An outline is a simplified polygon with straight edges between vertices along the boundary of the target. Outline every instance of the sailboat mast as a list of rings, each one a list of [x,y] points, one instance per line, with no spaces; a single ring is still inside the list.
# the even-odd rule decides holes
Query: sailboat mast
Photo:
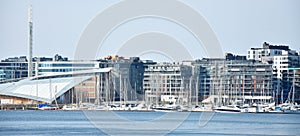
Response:
[[[51,78],[49,78],[49,89],[50,97],[50,101],[52,99],[52,89]],[[52,102],[50,102],[50,103],[51,103]]]
[[[198,97],[199,91],[198,93],[199,89],[199,76],[197,75],[196,88],[196,92],[195,90],[196,94],[196,98],[195,102],[196,100],[196,105],[198,105],[198,103],[199,99],[198,101],[199,97],[198,99],[199,95]]]
[[[293,71],[293,85],[292,83],[293,87],[292,99],[292,103],[294,103],[294,99],[295,89],[295,68]]]
[[[122,74],[120,74],[120,89],[119,87],[120,93],[119,97],[120,99],[120,105],[124,104],[123,103],[122,101],[123,97],[123,85]]]

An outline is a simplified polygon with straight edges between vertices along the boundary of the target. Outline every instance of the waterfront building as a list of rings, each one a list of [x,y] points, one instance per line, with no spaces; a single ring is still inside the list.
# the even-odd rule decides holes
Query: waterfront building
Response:
[[[272,69],[272,65],[264,64],[250,62],[247,62],[243,63],[236,63],[228,64],[225,73],[225,80],[224,85],[222,85],[225,89],[223,93],[227,96],[229,100],[225,102],[229,103],[227,104],[232,104],[233,102],[237,102],[237,100],[244,101],[242,102],[250,104],[253,103],[260,103],[273,102],[273,95],[274,97],[273,91],[273,87],[272,83],[273,79]]]
[[[158,64],[149,65],[145,68],[144,77],[144,87],[146,103],[149,105],[154,104],[158,105],[161,104],[166,104],[174,102],[174,98],[177,102],[181,104],[190,104],[192,100],[191,96],[196,96],[195,93],[193,94],[191,86],[192,83],[190,82],[192,77],[192,67],[190,66],[180,64],[170,63],[160,63]]]
[[[288,98],[286,99],[282,99],[282,101],[280,102],[281,99],[279,99],[279,101],[277,103],[283,103],[287,101],[290,102],[295,102],[299,104],[300,102],[300,68],[289,68],[288,70],[283,72],[283,81],[286,81],[283,84],[285,85],[284,88],[288,88],[288,93],[278,92],[278,94],[282,93],[283,97]]]
[[[273,101],[274,94],[273,93],[273,82],[272,65],[268,64],[264,64],[258,61],[240,59],[208,58],[204,58],[200,60],[190,61],[184,61],[180,64],[176,63],[165,63],[149,65],[145,70],[144,77],[144,88],[146,95],[146,99],[149,104],[158,104],[166,102],[174,102],[174,98],[179,103],[190,105],[196,105],[201,103],[208,103],[218,105],[242,104],[261,103],[269,102]],[[166,99],[168,95],[170,99]]]
[[[25,56],[21,56],[21,57],[8,58],[0,62],[0,69],[3,71],[4,75],[4,76],[2,81],[7,80],[19,79],[24,78],[28,76],[28,65],[27,60]]]
[[[56,73],[49,74],[36,76],[15,82],[11,82],[0,84],[0,100],[6,104],[32,104],[37,103],[70,104],[70,103],[75,104],[81,105],[85,103],[92,103],[96,101],[96,99],[106,101],[110,95],[109,89],[113,83],[110,83],[110,76],[111,68],[102,68],[100,69],[96,69],[77,71],[72,72]],[[100,97],[100,91],[98,88],[105,88]],[[103,74],[106,80],[100,80]],[[90,82],[94,80],[96,82]]]
[[[119,57],[113,56],[98,60],[86,61],[70,61],[66,58],[57,55],[53,58],[34,58],[33,60],[34,72],[35,78],[45,78],[42,76],[53,75],[59,75],[70,74],[81,71],[97,69],[106,68],[111,68],[111,74],[107,75],[104,73],[100,73],[96,76],[86,79],[78,84],[73,89],[82,98],[77,102],[82,103],[86,102],[89,103],[95,103],[99,104],[102,102],[119,102],[140,101],[144,99],[143,82],[143,78],[144,66],[142,61],[137,57],[133,57],[126,59],[123,57]],[[2,61],[0,64],[3,74],[1,74],[4,79],[2,80],[9,81],[6,79],[17,79],[12,81],[18,81],[22,79],[27,80],[27,64],[26,57],[21,57],[19,58],[10,58]],[[111,82],[108,85],[107,82]],[[10,73],[13,71],[13,74]]]
[[[200,76],[201,76],[200,81],[201,81],[198,88],[199,98],[206,98],[205,102],[209,102],[218,105],[227,105],[235,103],[248,103],[272,101],[272,89],[273,91],[272,80],[273,77],[272,72],[272,65],[267,64],[263,64],[257,61],[237,60],[213,59],[208,59],[206,58],[201,60],[196,60],[193,65],[197,66],[202,68]]]
[[[278,96],[276,101],[283,101],[287,100],[287,97],[289,92],[289,88],[287,84],[288,82],[284,77],[284,73],[286,73],[287,72],[289,68],[299,68],[300,66],[300,57],[298,53],[294,50],[289,49],[289,46],[281,45],[271,45],[265,42],[264,43],[262,48],[251,48],[248,52],[247,59],[250,60],[256,60],[266,64],[271,64],[273,68],[273,80],[274,92],[279,94],[275,95]]]
[[[130,101],[134,102],[144,100],[143,80],[144,76],[144,63],[138,58],[140,57],[131,57],[128,59],[118,56],[107,56],[102,59],[98,60],[99,62],[100,67],[108,67],[112,68],[112,79],[114,82],[115,93],[114,97],[114,101],[119,101],[126,102]]]

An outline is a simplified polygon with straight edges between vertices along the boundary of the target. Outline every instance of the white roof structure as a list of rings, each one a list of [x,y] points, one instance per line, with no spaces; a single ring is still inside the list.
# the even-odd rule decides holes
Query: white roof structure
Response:
[[[45,75],[34,77],[33,77],[29,79],[20,80],[19,82],[0,84],[0,95],[13,96],[22,98],[35,100],[50,103],[63,94],[78,84],[90,78],[96,74],[97,73],[105,73],[110,72],[111,68],[104,68],[102,69],[85,70],[81,71],[71,72],[55,74]]]

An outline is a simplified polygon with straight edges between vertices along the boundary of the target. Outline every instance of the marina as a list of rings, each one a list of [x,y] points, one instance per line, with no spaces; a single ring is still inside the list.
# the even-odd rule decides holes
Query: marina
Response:
[[[291,135],[300,136],[300,55],[298,35],[299,18],[294,18],[298,10],[294,5],[299,5],[299,2],[290,1],[284,2],[272,1],[234,2],[230,1],[222,2],[206,1],[148,0],[94,1],[90,3],[79,1],[68,2],[48,1],[41,2],[36,0],[16,1],[2,0],[0,6],[3,12],[0,16],[3,20],[0,25],[3,29],[0,33],[1,48],[0,73],[0,135],[6,136],[25,135],[126,135],[130,136],[165,135],[179,136],[186,135],[205,135],[212,136],[227,135],[276,136]]]

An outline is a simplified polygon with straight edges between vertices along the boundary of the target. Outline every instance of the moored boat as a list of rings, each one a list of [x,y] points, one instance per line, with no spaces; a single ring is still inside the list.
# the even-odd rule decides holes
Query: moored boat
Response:
[[[180,106],[176,105],[155,105],[157,106],[153,106],[150,108],[154,111],[159,112],[175,112],[180,110]]]
[[[58,110],[58,107],[51,106],[50,104],[38,104],[38,110]]]
[[[234,105],[230,105],[226,106],[222,106],[213,108],[213,109],[215,112],[228,113],[240,113],[241,111],[241,109]]]

